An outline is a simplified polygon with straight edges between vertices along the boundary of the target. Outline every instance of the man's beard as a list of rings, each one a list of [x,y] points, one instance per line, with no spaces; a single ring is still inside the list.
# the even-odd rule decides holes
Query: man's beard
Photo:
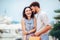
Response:
[[[37,14],[36,10],[35,12],[32,13]]]

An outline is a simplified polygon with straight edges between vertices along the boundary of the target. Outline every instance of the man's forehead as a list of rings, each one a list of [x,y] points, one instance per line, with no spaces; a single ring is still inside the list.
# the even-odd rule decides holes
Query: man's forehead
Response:
[[[31,8],[35,8],[35,6],[31,6]]]
[[[30,7],[34,7],[36,6],[32,6]]]

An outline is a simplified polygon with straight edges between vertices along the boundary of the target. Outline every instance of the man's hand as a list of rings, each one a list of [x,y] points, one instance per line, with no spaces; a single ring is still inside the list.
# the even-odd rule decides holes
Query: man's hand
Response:
[[[36,36],[40,36],[40,32],[36,32],[35,35]]]
[[[35,33],[36,36],[39,36],[47,32],[49,32],[47,31],[51,29],[51,26],[47,25],[46,27],[42,28],[42,30],[40,30],[40,31]]]

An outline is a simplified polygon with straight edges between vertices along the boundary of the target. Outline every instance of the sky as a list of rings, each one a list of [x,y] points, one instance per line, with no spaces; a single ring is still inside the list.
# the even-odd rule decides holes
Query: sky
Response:
[[[24,7],[29,6],[32,2],[36,1],[40,3],[40,6],[42,10],[46,12],[49,18],[49,19],[51,22],[54,21],[54,16],[56,16],[56,12],[55,14],[54,10],[59,9],[60,9],[60,2],[57,0],[0,0],[0,16],[5,16],[11,18],[11,20],[21,21],[22,17],[22,14]]]

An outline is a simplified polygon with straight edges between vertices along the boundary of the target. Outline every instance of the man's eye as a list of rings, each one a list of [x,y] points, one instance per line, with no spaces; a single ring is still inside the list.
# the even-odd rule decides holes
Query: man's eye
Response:
[[[32,8],[31,10],[33,10]]]

